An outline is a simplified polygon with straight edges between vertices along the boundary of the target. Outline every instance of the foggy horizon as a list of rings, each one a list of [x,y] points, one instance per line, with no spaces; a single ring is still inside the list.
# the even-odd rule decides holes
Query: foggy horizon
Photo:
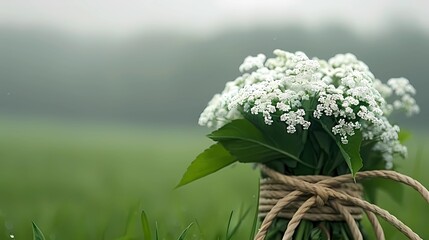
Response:
[[[221,34],[225,32],[237,30],[243,31],[261,28],[277,28],[297,26],[305,30],[315,30],[332,25],[337,25],[363,36],[380,35],[387,33],[395,29],[398,25],[409,26],[429,34],[429,20],[426,16],[426,9],[429,9],[429,2],[412,2],[383,0],[375,2],[369,0],[361,1],[326,1],[322,2],[314,0],[302,2],[273,0],[262,3],[256,0],[246,1],[238,1],[214,0],[201,2],[196,0],[180,1],[134,1],[128,4],[116,0],[102,1],[91,1],[81,0],[70,2],[62,2],[46,0],[41,0],[33,2],[20,0],[16,1],[0,1],[0,27],[6,27],[18,29],[51,29],[74,35],[91,36],[126,37],[160,31],[178,33],[206,37]]]

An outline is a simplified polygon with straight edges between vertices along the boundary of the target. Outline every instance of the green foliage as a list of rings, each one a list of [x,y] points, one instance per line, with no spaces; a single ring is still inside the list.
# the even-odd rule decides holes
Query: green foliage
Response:
[[[230,210],[238,211],[241,205],[257,207],[258,173],[249,165],[240,164],[183,188],[171,191],[191,158],[202,148],[209,146],[210,142],[201,140],[202,130],[174,128],[134,127],[126,128],[118,126],[82,124],[74,128],[70,124],[50,122],[46,124],[29,119],[30,125],[17,120],[8,122],[0,121],[2,156],[0,171],[0,187],[2,191],[0,219],[0,239],[8,239],[10,234],[14,234],[17,239],[33,239],[33,233],[29,223],[33,219],[42,229],[45,236],[63,240],[86,239],[116,239],[124,234],[128,217],[128,211],[137,201],[141,201],[151,224],[152,236],[155,240],[154,220],[160,226],[158,239],[176,239],[190,222],[195,222],[188,232],[186,239],[223,239]],[[418,233],[424,239],[429,239],[426,221],[421,220],[429,214],[429,205],[412,189],[404,187],[403,206],[395,202],[399,196],[391,196],[380,190],[377,195],[377,204],[392,213]],[[429,152],[426,130],[422,129],[409,141],[409,159],[396,161],[398,171],[411,176],[422,182],[424,186],[429,186],[426,170],[429,166],[427,159]],[[247,217],[232,239],[248,239],[253,225],[253,219]],[[403,235],[394,228],[382,221],[387,239],[404,239]],[[138,221],[136,226],[143,236],[141,225]],[[286,223],[282,222],[276,225],[280,230]],[[369,161],[373,156],[365,160],[366,156],[361,153],[364,160]],[[366,230],[372,228],[365,223]],[[198,229],[194,224],[198,219]]]
[[[309,239],[311,233],[313,228],[313,224],[309,221],[303,220],[299,225],[294,236],[294,239],[299,240],[305,240]]]
[[[412,134],[411,132],[403,129],[402,128],[398,134],[398,137],[399,141],[403,144],[408,140],[411,138]]]
[[[368,200],[374,203],[378,203],[377,192],[382,191],[386,193],[390,198],[399,204],[403,204],[405,189],[404,185],[395,181],[391,180],[378,178],[373,178],[375,179],[369,179],[362,182],[362,183],[364,187],[365,195]]]
[[[343,170],[338,170],[338,173],[334,172],[344,160],[353,176],[363,167],[363,161],[360,154],[362,139],[362,134],[358,131],[352,136],[348,136],[348,144],[342,144],[340,140],[330,132],[333,125],[332,119],[324,117],[320,121],[315,121],[310,130],[299,129],[295,134],[286,134],[286,124],[275,120],[272,125],[266,125],[260,116],[245,114],[245,119],[234,120],[208,135],[209,138],[217,142],[198,156],[190,165],[178,185],[181,186],[208,175],[237,161],[245,163],[263,163],[280,172],[296,175],[316,174],[333,175],[347,173]],[[337,145],[336,149],[331,145]]]
[[[317,145],[323,150],[325,154],[330,154],[331,150],[331,146],[333,141],[336,141],[331,138],[329,133],[321,130],[315,130],[317,131],[313,131],[313,135],[314,135],[317,142],[315,144]]]
[[[363,167],[363,161],[360,154],[361,149],[362,137],[362,133],[356,130],[354,136],[348,136],[348,144],[342,144],[338,137],[334,136],[331,131],[333,124],[332,120],[328,118],[323,117],[320,123],[323,128],[328,135],[333,139],[335,143],[338,147],[349,169],[354,177],[358,171]]]
[[[234,211],[230,211],[232,212],[230,213],[227,225],[226,234],[225,239],[229,240],[230,239],[229,237],[230,233],[229,235],[229,230],[231,226],[231,223]]]
[[[32,221],[33,235],[33,240],[45,240],[45,238],[42,232],[38,226],[33,222]]]
[[[151,232],[147,216],[145,212],[146,211],[140,211],[140,203],[139,205],[131,208],[127,219],[124,235],[117,240],[132,240],[141,239],[141,231],[143,234],[143,238],[146,239],[150,240],[152,239],[151,234]],[[141,228],[137,226],[139,226],[140,224]]]
[[[264,163],[268,161],[279,161],[284,163],[289,167],[294,168],[299,163],[307,167],[314,169],[312,165],[307,162],[303,161],[296,156],[297,150],[288,145],[289,141],[283,142],[274,141],[281,135],[289,135],[280,133],[274,134],[272,139],[268,140],[259,129],[246,119],[238,119],[227,124],[207,136],[218,143],[207,149],[194,160],[188,168],[178,185],[181,186],[208,175],[237,161],[245,163]],[[293,149],[293,153],[287,151]],[[283,136],[281,140],[286,140]]]
[[[314,228],[310,231],[309,238],[311,240],[328,240],[330,239],[328,235],[325,233],[323,229],[326,228],[322,224],[315,228]]]
[[[226,233],[226,240],[230,240],[233,239],[234,234],[235,235],[242,224],[245,218],[249,215],[251,208],[249,207],[241,214],[239,214],[239,219],[237,220],[235,225],[232,225],[232,220],[234,212],[235,211],[231,211],[230,218],[229,216],[228,223]]]
[[[144,210],[143,212],[142,210],[141,215],[141,220],[143,235],[144,239],[152,239],[152,237],[149,223],[148,218]]]
[[[145,211],[141,211],[140,218],[141,229],[143,234],[141,237],[141,235],[139,231],[135,228],[139,219],[137,216],[138,210],[137,212],[134,208],[130,214],[127,222],[125,235],[122,237],[118,239],[123,240],[127,240],[142,239],[142,238],[146,240],[152,240],[152,234],[150,226],[149,220]],[[178,240],[184,240],[186,237],[190,229],[193,225],[195,223],[191,222],[181,233],[177,239]],[[155,239],[157,240],[159,239],[158,224],[159,223],[155,222]]]
[[[236,158],[230,155],[221,144],[218,143],[213,145],[207,149],[196,158],[190,165],[177,186],[178,187],[182,186],[195,180],[201,178],[217,171],[235,162]]]
[[[264,121],[262,115],[256,115],[247,113],[243,113],[245,117],[245,119],[252,123],[255,127],[259,129],[264,136],[266,141],[277,148],[289,153],[293,156],[299,157],[303,149],[303,145],[304,141],[302,141],[303,135],[304,135],[302,130],[298,128],[296,134],[287,134],[287,126],[277,118],[273,119],[273,124],[267,125]],[[286,164],[293,164],[291,160]]]
[[[252,230],[251,228],[249,240],[253,240],[256,234],[258,222],[258,216],[259,210],[258,210],[260,194],[260,182],[259,180],[257,186],[258,184],[257,191],[255,209],[253,219]]]
[[[155,240],[159,240],[159,233],[158,226],[158,222],[155,222]]]
[[[362,159],[360,155],[360,148],[362,140],[362,135],[360,131],[356,131],[356,132],[353,136],[349,136],[348,141],[348,143],[346,144],[339,143],[339,148],[353,176],[355,176],[358,171],[363,167]]]
[[[264,136],[261,131],[256,128],[252,123],[245,119],[238,119],[227,124],[218,130],[215,131],[207,136],[212,139],[219,142],[233,155],[238,159],[238,161],[246,163],[251,162],[261,163],[274,160],[296,161],[303,164],[308,165],[300,160],[297,156],[275,145],[273,141],[268,141]],[[282,146],[288,146],[284,142]]]
[[[178,238],[177,240],[184,240],[189,230],[193,225],[193,223],[190,223],[182,232]]]
[[[257,172],[245,165],[236,165],[234,172],[224,171],[202,181],[212,187],[208,190],[207,185],[198,183],[172,191],[191,157],[201,149],[208,146],[209,141],[201,141],[202,131],[197,129],[168,127],[161,128],[95,124],[91,123],[73,125],[59,122],[38,122],[31,119],[23,122],[17,120],[9,122],[0,121],[0,142],[3,147],[0,171],[0,188],[2,192],[0,218],[0,239],[8,239],[10,234],[14,234],[16,239],[33,239],[33,233],[30,224],[33,219],[47,238],[64,240],[85,239],[116,239],[125,235],[130,209],[137,209],[135,228],[141,240],[143,236],[139,219],[141,210],[136,208],[136,202],[141,202],[149,219],[156,219],[160,227],[159,239],[176,239],[184,228],[191,222],[198,220],[204,235],[193,225],[185,238],[192,240],[193,236],[210,238],[220,232],[224,235],[227,216],[232,209],[237,210],[241,204],[253,205],[255,200],[252,196],[256,194]],[[235,235],[238,239],[248,238],[252,220],[248,217]],[[154,224],[151,220],[152,238],[155,238]],[[201,201],[203,195],[206,201]],[[218,207],[221,201],[223,207]]]

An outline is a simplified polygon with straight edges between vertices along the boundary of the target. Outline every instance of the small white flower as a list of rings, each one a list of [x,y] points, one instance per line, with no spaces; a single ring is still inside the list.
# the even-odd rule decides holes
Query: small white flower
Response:
[[[245,58],[244,62],[241,64],[239,68],[240,72],[243,72],[248,71],[254,68],[260,68],[264,66],[264,63],[266,59],[266,56],[262,54],[259,54],[255,57],[249,56]]]
[[[394,91],[396,95],[401,96],[407,93],[414,95],[416,91],[414,87],[410,84],[408,79],[404,78],[393,78],[388,80],[387,85]]]
[[[406,148],[399,143],[398,137],[399,127],[391,125],[387,118],[392,111],[397,110],[403,111],[408,115],[418,113],[419,109],[414,98],[415,89],[406,78],[397,78],[391,79],[385,84],[375,78],[366,64],[359,60],[352,54],[338,54],[327,61],[319,59],[310,59],[302,52],[291,53],[281,50],[274,50],[274,58],[267,58],[262,54],[252,57],[247,57],[239,68],[243,74],[233,81],[227,83],[222,93],[215,95],[201,115],[199,121],[200,125],[218,128],[235,119],[243,118],[243,112],[261,116],[266,125],[270,125],[277,121],[283,122],[286,126],[287,134],[294,134],[298,128],[307,129],[311,128],[311,122],[326,117],[330,118],[336,123],[332,128],[332,133],[338,136],[343,144],[348,144],[348,136],[353,136],[356,131],[361,131],[364,140],[377,140],[373,150],[381,152],[386,162],[386,167],[391,168],[394,154],[406,155]]]

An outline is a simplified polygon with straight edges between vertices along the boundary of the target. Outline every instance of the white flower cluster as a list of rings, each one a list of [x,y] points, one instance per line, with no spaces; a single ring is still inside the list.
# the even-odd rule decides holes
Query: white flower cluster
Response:
[[[360,61],[352,54],[339,54],[326,61],[318,59],[310,59],[302,52],[291,53],[280,50],[274,50],[275,57],[267,59],[262,53],[255,57],[247,57],[244,62],[239,68],[243,74],[235,80],[227,83],[225,88],[221,94],[216,94],[201,115],[198,124],[218,128],[234,119],[243,118],[243,112],[261,116],[267,125],[271,125],[275,120],[283,122],[287,125],[287,133],[293,134],[299,126],[304,129],[310,128],[311,122],[326,117],[331,118],[335,123],[331,131],[335,135],[339,136],[343,144],[348,144],[348,136],[354,135],[357,130],[361,131],[364,139],[378,141],[374,149],[381,152],[387,162],[386,166],[391,167],[392,154],[406,154],[406,148],[399,143],[398,138],[399,126],[391,125],[387,118],[394,110],[403,110],[409,115],[418,113],[419,109],[413,97],[415,90],[406,78],[398,78],[390,79],[385,85],[373,76],[367,65]],[[388,99],[393,99],[392,103],[388,103]]]

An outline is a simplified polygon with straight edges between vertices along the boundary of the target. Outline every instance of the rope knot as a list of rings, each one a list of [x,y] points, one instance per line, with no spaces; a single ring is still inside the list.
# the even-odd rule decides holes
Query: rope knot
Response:
[[[261,170],[269,177],[261,180],[260,188],[259,211],[259,217],[264,219],[255,240],[263,240],[272,222],[278,217],[289,219],[288,225],[282,239],[291,240],[296,228],[302,219],[306,219],[312,221],[343,221],[347,223],[354,239],[359,240],[363,239],[356,221],[361,219],[364,210],[375,231],[377,239],[385,240],[384,234],[380,224],[377,219],[376,214],[388,221],[403,233],[410,239],[415,240],[422,239],[407,226],[383,209],[362,199],[363,191],[362,185],[355,183],[355,179],[349,174],[334,177],[317,175],[303,176],[288,176],[277,172],[263,165],[260,165]],[[429,192],[417,181],[409,177],[393,171],[381,170],[374,170],[372,171],[358,172],[354,178],[361,180],[366,178],[377,177],[388,178],[409,185],[419,192],[429,204]]]
[[[322,188],[315,187],[315,194],[316,200],[315,198],[316,206],[320,208],[321,207],[325,206],[329,199],[329,194]]]

